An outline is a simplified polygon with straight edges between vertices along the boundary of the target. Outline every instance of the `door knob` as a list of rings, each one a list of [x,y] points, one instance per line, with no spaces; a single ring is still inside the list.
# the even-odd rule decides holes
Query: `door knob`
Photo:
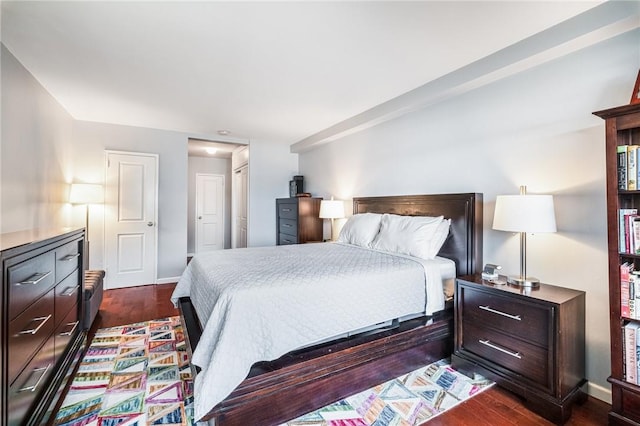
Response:
[[[198,219],[202,219],[202,216],[198,216]]]
[[[147,226],[151,227],[155,224],[153,222],[149,222],[148,221]]]

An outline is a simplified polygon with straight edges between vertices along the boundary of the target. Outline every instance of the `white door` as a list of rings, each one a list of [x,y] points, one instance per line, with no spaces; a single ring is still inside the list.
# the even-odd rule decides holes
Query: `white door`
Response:
[[[247,226],[248,222],[247,218],[248,206],[248,166],[246,165],[234,171],[234,196],[235,206],[234,211],[235,233],[234,248],[242,248],[247,247]]]
[[[153,154],[116,152],[107,152],[106,182],[105,189],[105,257],[106,265],[105,288],[117,288],[156,283],[157,231],[158,156]]]
[[[200,252],[223,249],[224,247],[224,175],[196,174],[196,237],[196,253]]]

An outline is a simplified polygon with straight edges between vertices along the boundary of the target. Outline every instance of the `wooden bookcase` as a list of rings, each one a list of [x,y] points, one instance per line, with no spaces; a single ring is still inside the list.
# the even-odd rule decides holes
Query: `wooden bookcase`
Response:
[[[640,322],[623,316],[621,310],[621,292],[620,265],[626,262],[633,263],[636,270],[640,270],[640,255],[621,252],[619,242],[619,208],[637,208],[640,213],[640,190],[626,190],[618,188],[617,146],[626,145],[640,145],[640,104],[632,104],[593,113],[605,120],[606,132],[606,171],[609,277],[610,330],[611,342],[611,374],[609,380],[612,390],[612,408],[609,414],[609,423],[613,425],[640,425],[640,386],[625,381],[625,362],[623,334],[623,327],[631,321]]]

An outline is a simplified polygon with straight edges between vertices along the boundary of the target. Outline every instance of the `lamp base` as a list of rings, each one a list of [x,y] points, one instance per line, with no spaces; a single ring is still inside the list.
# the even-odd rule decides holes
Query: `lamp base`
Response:
[[[539,287],[540,283],[539,279],[532,277],[513,276],[509,276],[507,280],[508,283],[514,285],[522,287],[530,287],[534,288]]]

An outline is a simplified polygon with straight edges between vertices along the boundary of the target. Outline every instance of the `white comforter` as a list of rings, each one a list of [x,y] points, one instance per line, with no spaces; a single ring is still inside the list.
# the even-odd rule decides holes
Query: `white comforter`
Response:
[[[202,369],[194,381],[195,417],[199,420],[245,379],[252,365],[258,361],[273,360],[297,348],[370,325],[419,312],[430,314],[445,307],[439,267],[425,268],[425,262],[406,256],[390,254],[348,245],[319,243],[312,244],[228,250],[212,252],[195,256],[180,279],[172,296],[174,304],[181,297],[189,295],[203,326],[203,334],[191,361]]]

